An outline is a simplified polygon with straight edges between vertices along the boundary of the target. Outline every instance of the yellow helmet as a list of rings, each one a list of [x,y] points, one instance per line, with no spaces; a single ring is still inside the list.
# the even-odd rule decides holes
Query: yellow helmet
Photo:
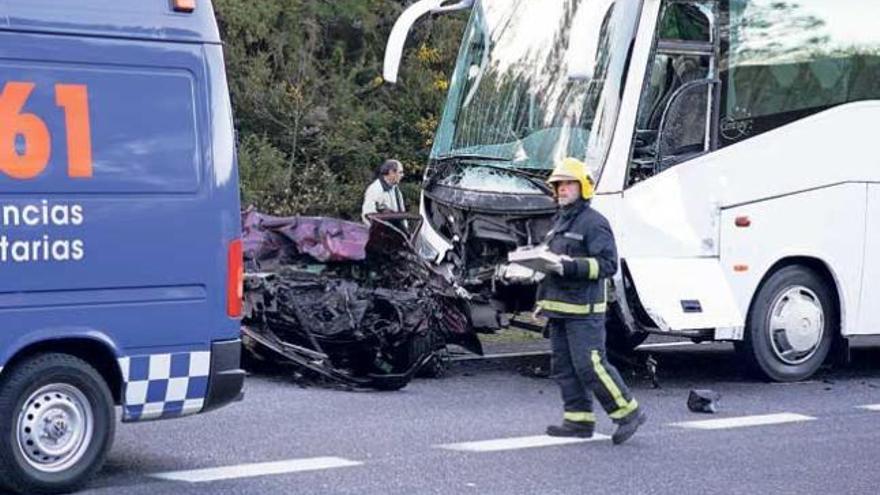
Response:
[[[560,161],[555,167],[547,182],[552,185],[553,183],[565,181],[578,181],[581,186],[581,192],[583,199],[588,200],[593,197],[594,191],[594,180],[588,166],[583,162],[575,158],[569,157]]]

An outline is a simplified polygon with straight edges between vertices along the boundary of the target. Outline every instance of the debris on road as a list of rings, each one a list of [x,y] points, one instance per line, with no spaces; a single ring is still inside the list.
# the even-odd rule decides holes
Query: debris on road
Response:
[[[708,413],[712,414],[717,412],[716,406],[718,401],[720,400],[720,393],[707,389],[696,389],[689,392],[687,403],[689,410],[693,412],[704,413]]]
[[[379,215],[370,226],[335,219],[311,217],[273,217],[250,210],[243,214],[245,267],[245,315],[243,323],[243,339],[251,357],[261,362],[293,366],[297,374],[322,377],[346,386],[382,389],[398,389],[406,385],[416,372],[427,368],[435,374],[443,368],[440,354],[449,342],[481,355],[482,348],[469,323],[466,303],[455,286],[438,273],[415,252],[406,232],[394,225],[400,215]],[[417,222],[419,217],[407,216],[407,222]]]
[[[658,376],[658,361],[649,353],[636,353],[632,355],[625,355],[610,348],[606,347],[606,352],[610,361],[621,370],[630,370],[634,375],[643,377],[651,381],[653,388],[657,389],[662,388]]]

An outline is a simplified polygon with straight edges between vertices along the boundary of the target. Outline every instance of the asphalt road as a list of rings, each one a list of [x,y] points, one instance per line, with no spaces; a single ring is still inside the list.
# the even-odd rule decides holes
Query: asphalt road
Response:
[[[741,373],[730,346],[715,344],[647,348],[658,362],[660,389],[638,373],[626,372],[626,378],[649,415],[649,421],[629,443],[614,447],[608,439],[561,445],[544,445],[542,434],[546,425],[560,420],[561,403],[554,383],[533,373],[547,367],[546,357],[458,363],[443,379],[419,379],[400,392],[353,392],[301,387],[281,377],[253,376],[247,380],[245,401],[208,414],[179,420],[121,426],[107,465],[84,493],[173,494],[202,493],[411,494],[415,493],[546,494],[604,493],[631,494],[877,493],[880,480],[880,412],[860,407],[880,403],[880,344],[868,341],[869,347],[855,347],[851,367],[821,372],[815,380],[794,384],[772,384],[751,380]],[[686,406],[687,392],[693,388],[710,388],[722,394],[717,415],[691,413]],[[614,426],[600,413],[599,432],[609,436]],[[690,422],[722,419],[729,421],[717,423]],[[193,481],[197,475],[214,481]]]

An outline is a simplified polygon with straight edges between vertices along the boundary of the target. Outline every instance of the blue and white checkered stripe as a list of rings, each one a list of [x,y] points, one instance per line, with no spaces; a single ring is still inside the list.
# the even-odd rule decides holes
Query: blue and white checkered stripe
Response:
[[[183,416],[197,413],[202,410],[207,392],[210,363],[210,352],[206,351],[188,352],[131,356],[118,359],[124,381],[123,410],[123,421],[136,421]]]

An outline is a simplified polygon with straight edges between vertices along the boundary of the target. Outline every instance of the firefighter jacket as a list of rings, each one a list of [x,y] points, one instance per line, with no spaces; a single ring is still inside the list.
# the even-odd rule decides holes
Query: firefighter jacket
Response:
[[[580,200],[562,208],[554,219],[554,225],[544,240],[551,252],[572,258],[563,262],[563,274],[549,273],[540,283],[537,294],[537,305],[543,315],[552,318],[584,318],[596,314],[604,314],[607,307],[608,279],[616,273],[618,265],[617,252],[613,233],[607,219],[600,213],[590,207],[589,201]]]

